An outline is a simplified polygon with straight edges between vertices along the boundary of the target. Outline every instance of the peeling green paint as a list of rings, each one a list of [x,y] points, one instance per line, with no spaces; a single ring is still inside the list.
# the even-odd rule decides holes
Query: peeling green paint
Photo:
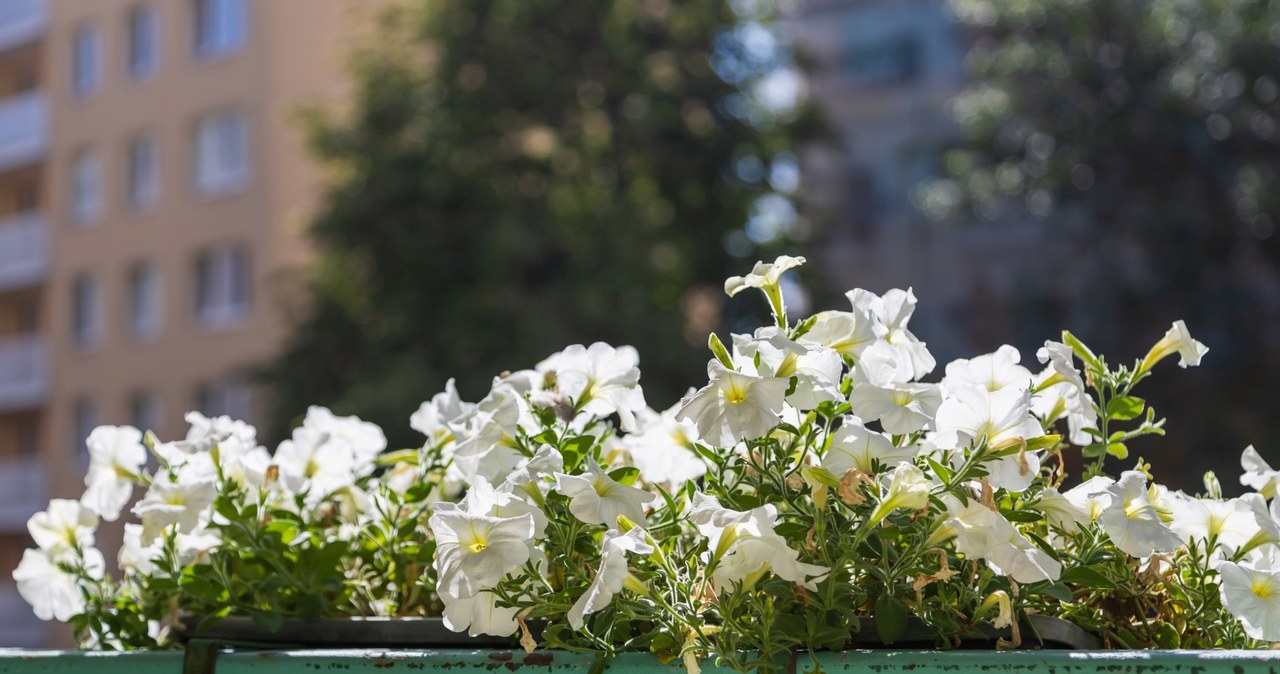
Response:
[[[445,672],[449,674],[520,672],[525,674],[589,672],[595,656],[543,650],[530,654],[520,651],[458,650],[370,650],[364,649],[265,651],[207,649],[205,641],[184,652],[124,653],[0,650],[0,674],[311,674],[317,672],[349,672],[353,674],[376,674],[390,672]],[[814,658],[830,674],[936,674],[956,672],[1064,674],[1280,674],[1280,651],[1023,651],[1009,652],[973,651],[876,651],[819,652]],[[614,674],[684,674],[679,664],[662,665],[646,654],[625,654],[611,661],[607,670]],[[727,674],[731,671],[705,662],[702,674]],[[802,672],[813,668],[809,656],[799,657],[795,669]]]

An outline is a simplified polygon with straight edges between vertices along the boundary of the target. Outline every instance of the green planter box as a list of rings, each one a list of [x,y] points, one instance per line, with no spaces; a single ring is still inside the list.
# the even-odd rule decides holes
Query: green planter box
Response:
[[[192,657],[186,659],[182,652],[123,653],[0,650],[0,673],[37,674],[310,674],[317,672],[384,674],[395,672],[446,672],[450,674],[498,674],[504,670],[529,674],[587,672],[595,660],[591,656],[564,652],[540,651],[528,656],[522,651],[452,650],[389,650],[201,651],[192,648]],[[1273,674],[1280,670],[1280,651],[925,651],[849,651],[817,655],[824,671],[878,674],[928,674],[957,672],[1055,674]],[[646,654],[626,654],[612,661],[608,671],[620,674],[683,674],[684,669],[676,664],[662,665]],[[728,674],[708,661],[702,670],[706,674]],[[797,661],[797,672],[810,669],[807,656]]]

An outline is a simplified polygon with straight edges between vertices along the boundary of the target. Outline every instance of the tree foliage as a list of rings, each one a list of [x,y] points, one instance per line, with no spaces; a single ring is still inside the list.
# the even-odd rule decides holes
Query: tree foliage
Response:
[[[1070,311],[1070,325],[1111,352],[1128,353],[1152,333],[1176,318],[1187,318],[1214,351],[1186,389],[1167,393],[1175,417],[1190,417],[1194,438],[1184,449],[1275,440],[1275,426],[1256,403],[1280,373],[1280,303],[1277,299],[1280,205],[1274,185],[1280,170],[1280,41],[1280,6],[1259,0],[1142,0],[1134,2],[1059,0],[956,0],[951,7],[975,32],[967,60],[974,81],[950,106],[965,140],[943,156],[944,177],[921,186],[918,200],[927,214],[943,219],[969,207],[979,219],[1034,218],[1044,221],[1044,243],[1023,267],[1023,288],[1041,288],[1047,296],[1021,292],[1020,321]],[[1225,428],[1213,418],[1231,419]]]
[[[313,147],[333,175],[322,211],[309,228],[319,253],[309,306],[280,359],[266,370],[276,429],[286,428],[310,404],[325,404],[399,430],[411,412],[455,375],[464,397],[484,394],[493,375],[528,367],[569,343],[630,343],[639,348],[652,405],[671,404],[684,390],[684,376],[707,358],[702,337],[721,315],[720,280],[739,268],[725,251],[725,236],[741,231],[756,200],[770,193],[767,170],[742,172],[735,165],[765,166],[792,143],[786,120],[755,102],[750,90],[775,63],[777,54],[752,49],[741,38],[741,17],[721,1],[413,0],[382,15],[374,39],[352,59],[352,100],[344,111],[312,111],[307,122]],[[421,442],[402,431],[392,445]]]

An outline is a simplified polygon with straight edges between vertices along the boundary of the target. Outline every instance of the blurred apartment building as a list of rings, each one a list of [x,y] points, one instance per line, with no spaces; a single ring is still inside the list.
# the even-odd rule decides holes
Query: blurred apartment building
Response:
[[[79,497],[87,458],[83,439],[97,424],[132,424],[170,438],[186,432],[182,416],[189,408],[254,420],[256,403],[245,369],[273,353],[285,335],[280,303],[287,300],[307,253],[299,230],[317,201],[318,171],[308,160],[294,114],[300,104],[333,99],[342,93],[342,56],[368,4],[349,0],[0,0],[0,645],[40,645],[48,633],[18,596],[9,576],[27,543],[25,520],[52,496]]]
[[[831,150],[813,153],[805,161],[806,194],[821,225],[814,230],[822,266],[839,288],[863,287],[879,292],[895,287],[913,287],[921,305],[912,324],[941,362],[987,347],[987,341],[1016,334],[1019,326],[1006,324],[1008,314],[993,309],[1021,291],[1021,265],[1043,230],[1028,219],[1005,218],[992,222],[931,222],[913,204],[913,190],[920,181],[937,173],[940,152],[958,133],[946,110],[948,101],[967,85],[963,61],[973,37],[952,17],[944,0],[797,0],[785,22],[794,48],[810,61],[809,91],[839,143]]]

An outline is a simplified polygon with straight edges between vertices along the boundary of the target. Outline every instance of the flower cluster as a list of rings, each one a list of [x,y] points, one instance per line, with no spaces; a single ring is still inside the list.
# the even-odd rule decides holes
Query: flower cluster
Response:
[[[408,420],[425,437],[421,447],[390,452],[377,426],[314,406],[290,438],[269,452],[246,423],[191,413],[186,439],[168,443],[129,427],[100,427],[87,440],[92,460],[81,500],[56,500],[29,521],[33,541],[14,577],[39,617],[73,622],[86,646],[147,648],[172,642],[175,625],[247,614],[270,629],[286,617],[439,616],[453,631],[519,637],[526,648],[538,647],[528,624],[541,623],[541,645],[602,653],[643,649],[696,670],[699,659],[712,655],[741,670],[783,666],[796,650],[842,649],[866,618],[886,644],[899,639],[912,619],[931,627],[944,647],[986,623],[1006,630],[1002,648],[1034,640],[1020,628],[1031,613],[1063,618],[1091,631],[1112,647],[1240,647],[1280,640],[1280,475],[1250,447],[1242,456],[1244,497],[1225,498],[1211,473],[1200,496],[1170,490],[1155,482],[1147,462],[1108,476],[1105,466],[1130,461],[1128,445],[1138,437],[1164,435],[1163,422],[1133,390],[1162,360],[1176,355],[1182,367],[1197,365],[1207,351],[1180,321],[1133,367],[1112,367],[1068,331],[1027,360],[1012,346],[939,368],[909,324],[917,302],[911,290],[847,293],[848,306],[791,322],[781,297],[780,276],[805,260],[786,256],[726,282],[727,294],[760,290],[774,323],[725,343],[712,334],[706,383],[663,412],[650,409],[642,392],[636,349],[599,344],[571,346],[525,371],[502,373],[479,402],[464,402],[451,382]],[[126,524],[116,574],[109,574],[93,539],[99,520],[114,521],[127,509],[137,520]]]

